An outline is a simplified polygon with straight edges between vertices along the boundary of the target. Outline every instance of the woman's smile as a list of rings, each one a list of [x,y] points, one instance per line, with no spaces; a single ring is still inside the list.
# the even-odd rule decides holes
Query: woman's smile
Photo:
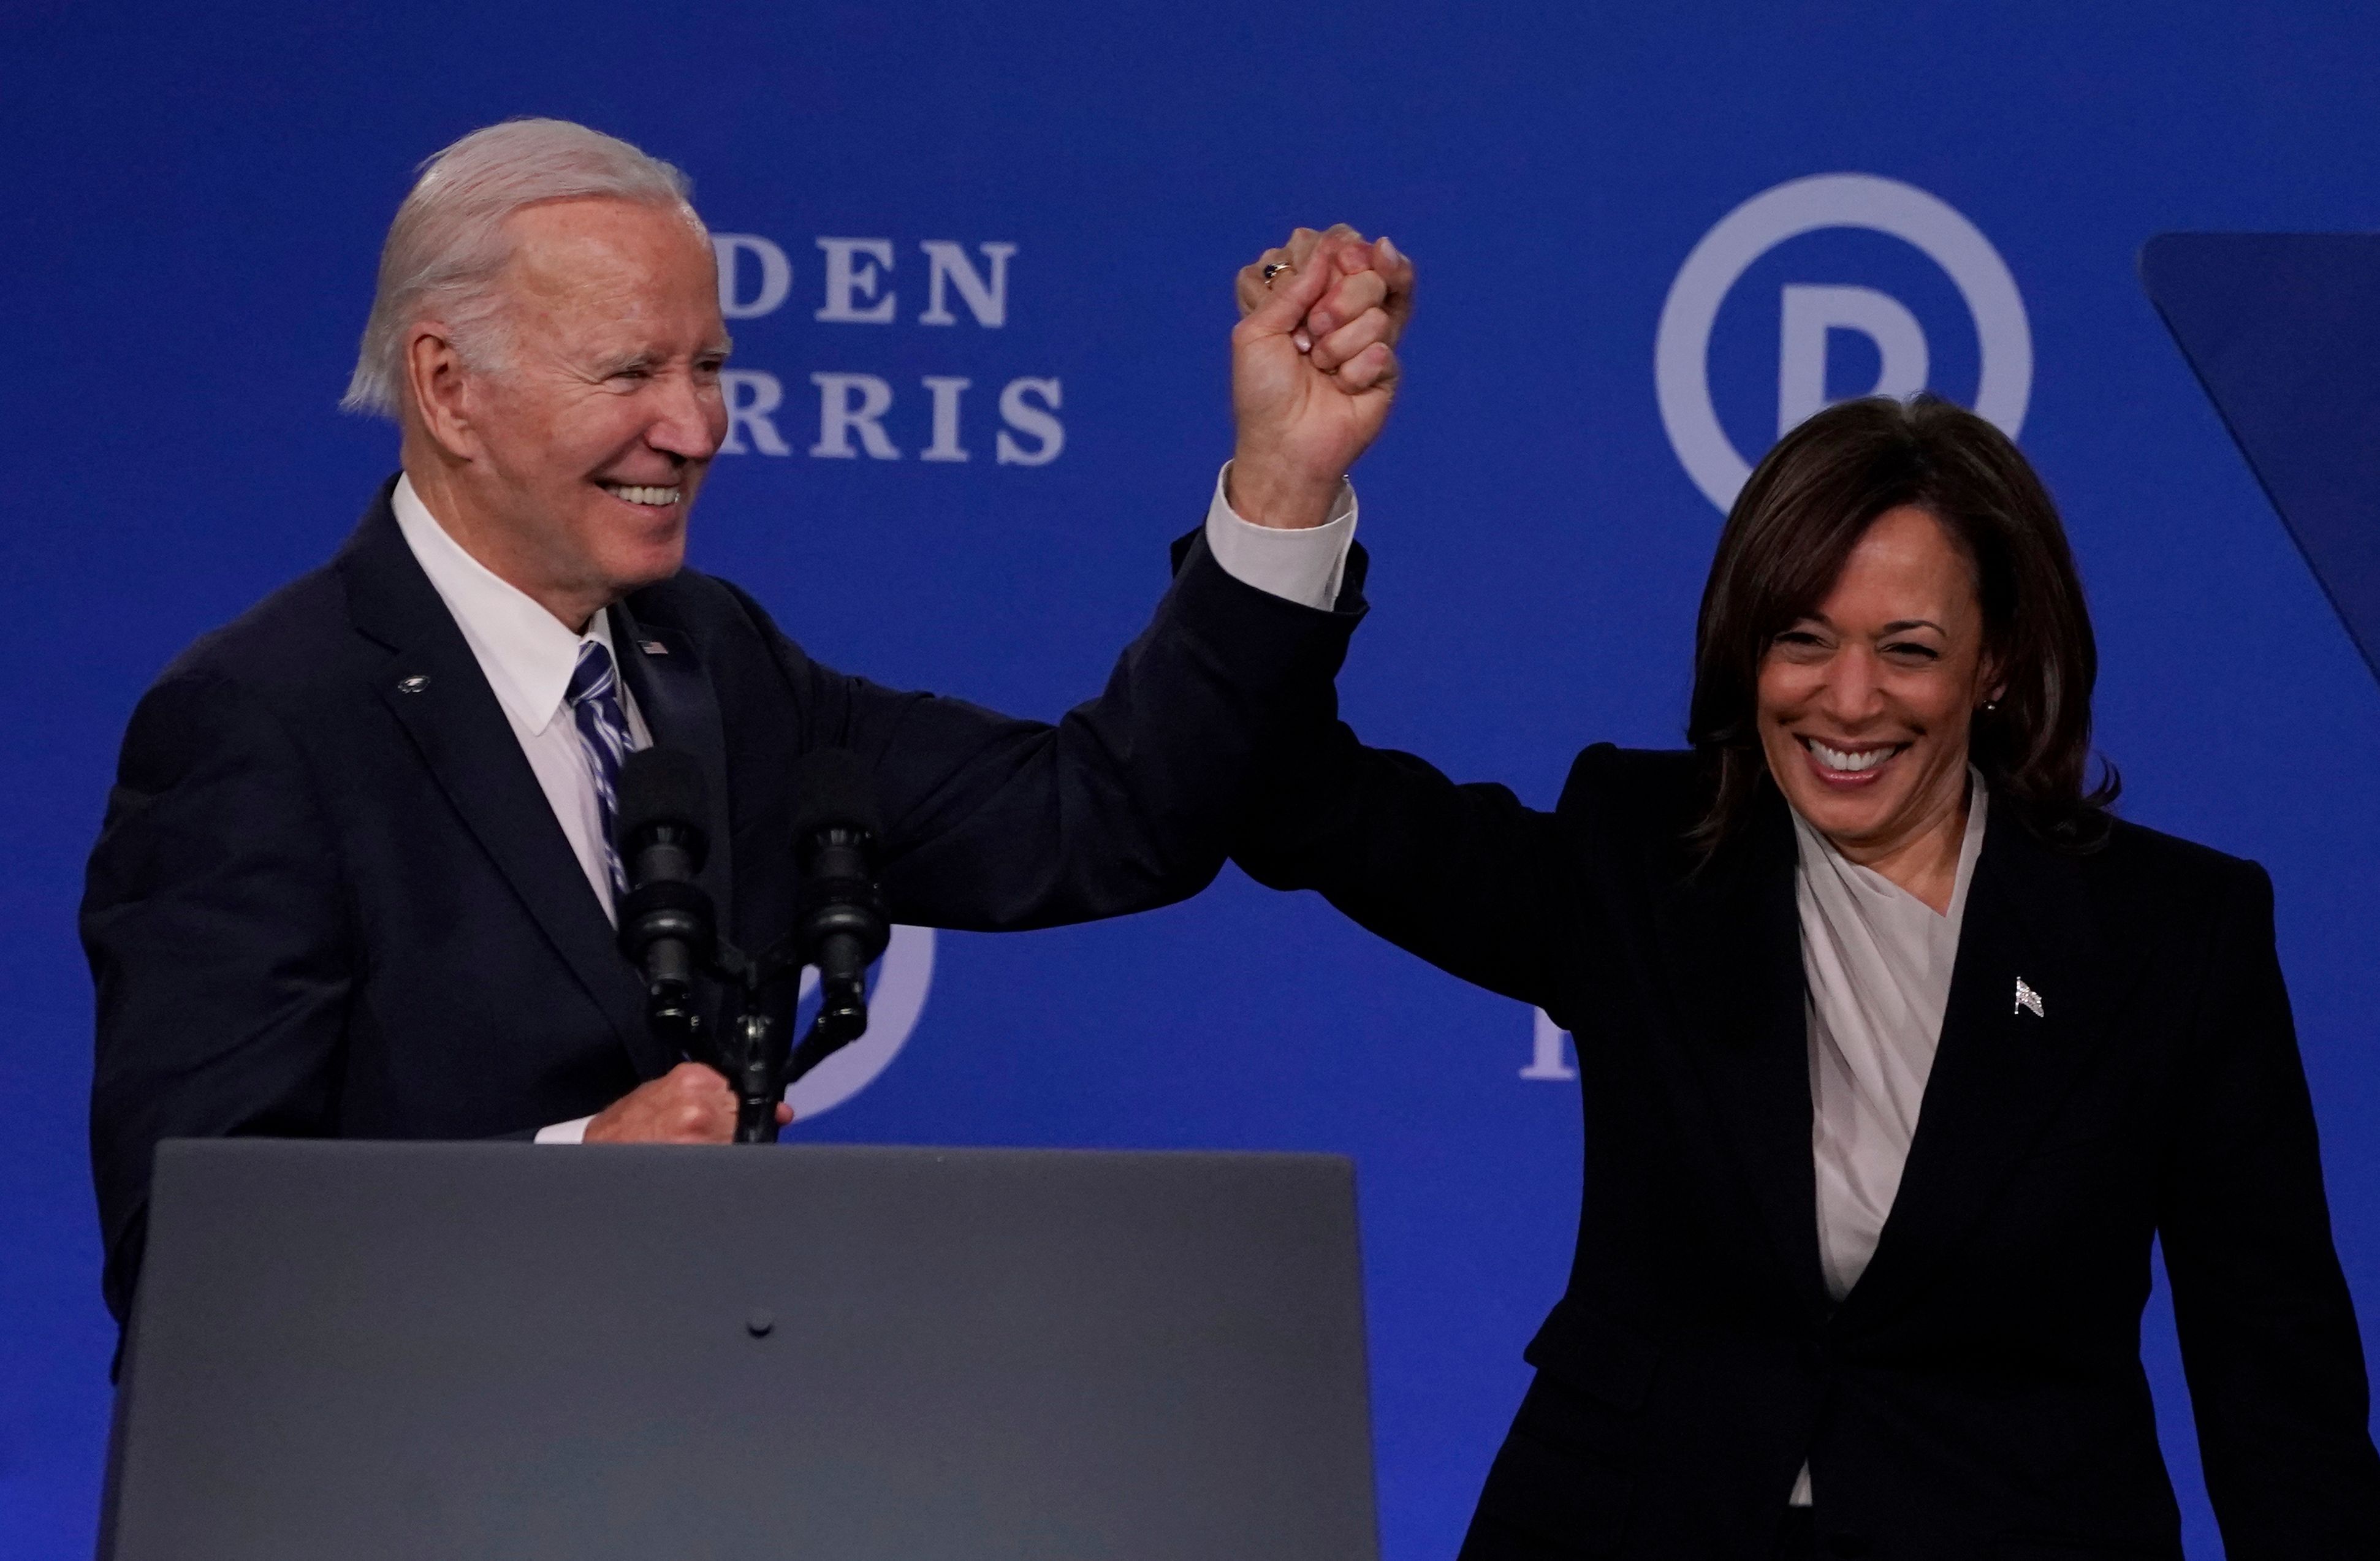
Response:
[[[1911,744],[1905,742],[1886,743],[1846,741],[1831,742],[1808,733],[1794,734],[1804,750],[1810,768],[1822,784],[1838,791],[1853,791],[1877,783],[1891,762]]]

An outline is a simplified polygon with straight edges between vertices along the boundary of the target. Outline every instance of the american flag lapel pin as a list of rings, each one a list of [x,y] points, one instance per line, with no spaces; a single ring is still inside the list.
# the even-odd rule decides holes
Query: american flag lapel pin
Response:
[[[640,649],[647,655],[657,656],[664,656],[669,653],[666,646],[658,640],[645,639],[638,642]]]
[[[2013,1012],[2029,1010],[2035,1018],[2046,1018],[2043,1000],[2040,993],[2030,986],[2022,977],[2016,978]]]

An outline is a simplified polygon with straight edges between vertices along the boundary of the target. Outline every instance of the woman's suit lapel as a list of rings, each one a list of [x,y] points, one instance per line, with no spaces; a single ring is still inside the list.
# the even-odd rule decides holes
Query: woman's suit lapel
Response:
[[[1940,1269],[2063,1101],[2104,1027],[2110,960],[2074,859],[2041,844],[2004,805],[1991,822],[1971,888],[1944,1026],[1900,1186],[1871,1265],[1844,1303],[1847,1318],[1876,1314],[1916,1293]],[[1828,1312],[1817,1240],[1806,1010],[1791,817],[1779,793],[1764,784],[1742,833],[1673,892],[1659,916],[1683,1025],[1684,1048],[1706,1093],[1789,1286],[1816,1315]],[[2034,1001],[2019,1005],[2019,979]]]
[[[1874,1258],[1846,1302],[1846,1312],[1876,1316],[1913,1296],[1939,1273],[2059,1107],[2103,1035],[2115,979],[2110,950],[2093,913],[2080,863],[2037,841],[2006,805],[1997,801],[1971,886],[1943,1029],[1902,1180]]]
[[[1715,1111],[1718,1140],[1733,1156],[1787,1288],[1816,1317],[1828,1308],[1817,1243],[1803,975],[1794,885],[1795,849],[1790,816],[1779,793],[1764,782],[1742,831],[1674,889],[1658,917],[1680,1011],[1684,1051]]]

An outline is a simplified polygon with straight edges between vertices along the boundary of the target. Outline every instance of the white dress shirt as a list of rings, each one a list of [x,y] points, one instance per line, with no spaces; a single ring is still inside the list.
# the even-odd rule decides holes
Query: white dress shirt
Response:
[[[1205,526],[1206,539],[1219,564],[1242,582],[1305,606],[1327,611],[1336,605],[1357,521],[1358,507],[1352,485],[1342,480],[1326,523],[1318,527],[1290,530],[1268,528],[1245,521],[1232,509],[1225,491],[1231,466],[1227,463],[1218,476]]]
[[[582,634],[571,630],[537,601],[488,569],[458,544],[423,505],[407,478],[399,478],[391,504],[407,544],[458,626],[493,691],[606,916],[616,918],[597,795],[576,720],[565,697],[583,644],[594,641],[613,653],[608,613],[596,612]],[[636,749],[650,745],[650,736],[623,675],[617,688]]]
[[[1865,1271],[1897,1194],[1940,1037],[1971,880],[1985,833],[1987,795],[1981,775],[1971,768],[1969,811],[1949,907],[1941,914],[1881,874],[1851,862],[1796,811],[1796,893],[1807,995],[1806,1018],[1820,1255],[1828,1292],[1840,1302]],[[1810,1475],[1805,1464],[1790,1499],[1792,1506],[1810,1505]]]
[[[572,631],[532,598],[492,572],[466,551],[428,510],[407,477],[399,478],[392,496],[392,509],[408,547],[454,618],[504,710],[528,762],[606,916],[616,920],[597,793],[577,726],[565,698],[582,645],[600,642],[619,664],[607,613],[596,612],[583,633]],[[1325,526],[1295,531],[1270,530],[1246,522],[1232,511],[1225,496],[1228,463],[1217,480],[1206,523],[1205,537],[1219,564],[1242,582],[1305,606],[1328,611],[1336,601],[1358,516],[1352,486],[1343,483]],[[635,749],[650,745],[650,738],[623,673],[617,686]],[[541,1129],[537,1143],[578,1143],[590,1117]]]

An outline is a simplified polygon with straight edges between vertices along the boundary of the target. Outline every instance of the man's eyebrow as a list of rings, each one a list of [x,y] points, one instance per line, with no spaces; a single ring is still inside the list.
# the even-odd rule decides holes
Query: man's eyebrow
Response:
[[[658,355],[649,351],[639,351],[597,359],[596,369],[599,377],[608,377],[632,369],[650,368],[660,361]]]

